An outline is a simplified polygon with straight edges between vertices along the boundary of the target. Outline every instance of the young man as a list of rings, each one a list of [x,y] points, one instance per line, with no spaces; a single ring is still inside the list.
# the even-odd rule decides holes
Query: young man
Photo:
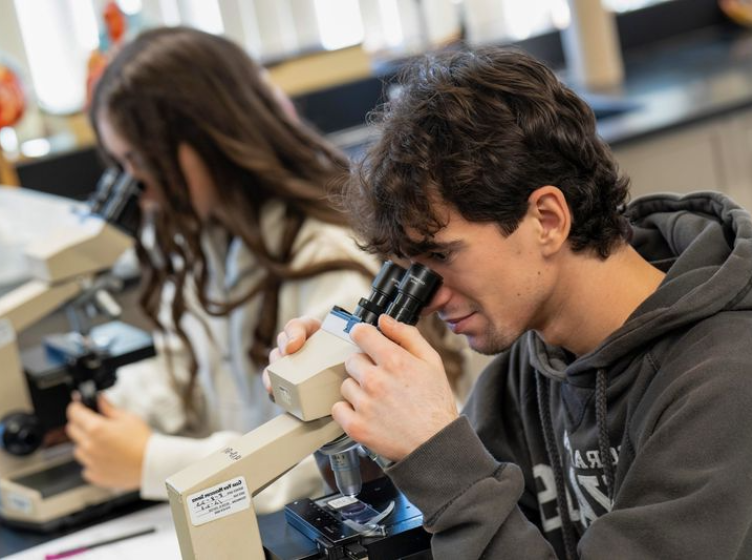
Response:
[[[349,378],[342,384],[343,401],[333,406],[333,416],[353,438],[395,463],[386,471],[408,498],[422,510],[436,559],[527,558],[752,558],[752,294],[752,219],[720,194],[654,195],[625,205],[629,182],[620,175],[608,147],[597,137],[593,112],[542,64],[519,52],[490,49],[426,57],[407,72],[400,98],[384,108],[381,139],[372,147],[345,194],[354,223],[372,250],[409,257],[441,273],[445,281],[430,306],[459,334],[465,335],[478,352],[500,355],[480,378],[463,416],[458,416],[437,355],[415,329],[382,317],[378,329],[362,324],[353,329],[352,337],[362,351],[346,361]],[[288,323],[275,354],[294,352],[318,325],[306,319]]]

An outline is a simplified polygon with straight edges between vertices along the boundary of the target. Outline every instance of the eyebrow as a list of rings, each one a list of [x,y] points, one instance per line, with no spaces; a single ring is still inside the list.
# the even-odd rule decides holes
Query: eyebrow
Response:
[[[408,245],[405,257],[410,258],[423,255],[430,252],[455,252],[463,248],[466,244],[461,240],[456,240],[444,242],[440,242],[427,239],[417,242],[412,242]]]
[[[450,251],[456,251],[464,247],[465,243],[461,240],[453,240],[455,241],[439,242],[434,242],[433,250]]]

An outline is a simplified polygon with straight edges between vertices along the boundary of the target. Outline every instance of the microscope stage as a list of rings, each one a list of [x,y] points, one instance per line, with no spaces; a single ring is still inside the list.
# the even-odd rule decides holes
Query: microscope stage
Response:
[[[422,514],[394,486],[388,478],[384,477],[364,484],[357,501],[381,513],[394,501],[394,509],[381,523],[385,529],[385,536],[363,536],[346,523],[348,507],[334,507],[330,504],[343,496],[336,494],[329,495],[316,500],[302,499],[285,506],[284,517],[279,513],[259,518],[262,539],[269,560],[361,560],[396,560],[401,559],[430,560],[430,536],[422,527]]]

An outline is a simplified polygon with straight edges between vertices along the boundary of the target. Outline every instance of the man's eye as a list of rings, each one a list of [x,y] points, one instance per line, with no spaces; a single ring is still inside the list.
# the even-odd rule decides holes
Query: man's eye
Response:
[[[449,259],[448,253],[444,252],[429,252],[427,256],[431,261],[438,262],[445,262]]]

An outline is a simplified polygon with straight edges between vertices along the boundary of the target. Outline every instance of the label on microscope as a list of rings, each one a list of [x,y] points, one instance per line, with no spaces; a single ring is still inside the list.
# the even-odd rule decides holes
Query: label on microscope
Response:
[[[29,497],[14,493],[8,492],[5,498],[4,508],[8,511],[22,512],[27,515],[31,515],[33,511],[32,501]]]
[[[251,498],[244,477],[237,477],[188,496],[188,504],[191,520],[195,527],[239,512],[249,508],[251,503]]]

